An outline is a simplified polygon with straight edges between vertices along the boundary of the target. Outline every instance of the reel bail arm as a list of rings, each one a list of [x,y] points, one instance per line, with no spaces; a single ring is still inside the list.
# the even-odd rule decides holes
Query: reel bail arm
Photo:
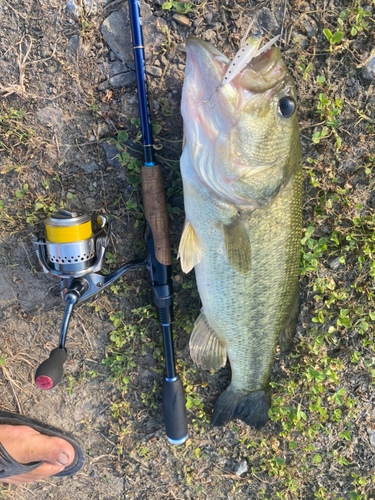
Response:
[[[109,275],[103,275],[99,272],[103,267],[105,252],[110,236],[111,230],[110,217],[106,214],[100,215],[97,220],[100,230],[94,235],[92,234],[90,218],[82,213],[60,210],[45,221],[47,235],[47,239],[41,239],[37,234],[32,235],[33,244],[44,272],[60,277],[62,295],[65,302],[65,309],[60,330],[59,341],[59,346],[51,351],[50,357],[39,366],[35,375],[35,383],[40,389],[47,390],[52,389],[61,381],[63,374],[63,365],[67,358],[67,351],[65,347],[68,327],[75,305],[84,301],[96,299],[101,291],[110,285],[130,269],[137,267],[148,267],[148,260],[132,260]],[[84,240],[80,240],[81,236],[90,236]]]

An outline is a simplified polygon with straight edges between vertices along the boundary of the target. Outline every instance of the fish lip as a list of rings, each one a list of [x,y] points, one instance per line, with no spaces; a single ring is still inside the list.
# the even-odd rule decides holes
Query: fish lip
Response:
[[[253,58],[251,62],[251,64],[256,71],[261,71],[261,72],[270,64],[277,62],[278,57],[276,56],[275,58],[276,48],[277,47],[270,47],[270,48],[258,56]]]
[[[186,49],[187,51],[191,50],[191,46],[199,47],[204,49],[216,56],[226,57],[224,55],[209,42],[207,42],[195,36],[191,35],[187,38],[186,43]]]
[[[206,69],[209,65],[212,72],[212,78],[219,84],[224,76],[225,73],[230,62],[228,58],[210,43],[194,36],[189,36],[186,41],[186,53],[188,59],[199,67],[199,70]]]

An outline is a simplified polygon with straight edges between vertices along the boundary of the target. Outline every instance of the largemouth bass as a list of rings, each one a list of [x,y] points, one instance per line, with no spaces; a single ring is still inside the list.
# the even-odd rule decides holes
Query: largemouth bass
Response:
[[[203,369],[217,370],[225,365],[228,356],[232,372],[232,382],[216,401],[211,419],[212,425],[219,426],[236,417],[257,428],[267,423],[270,404],[269,378],[278,339],[282,348],[288,348],[292,342],[298,312],[302,169],[294,83],[283,62],[278,48],[273,47],[252,60],[250,65],[225,86],[219,85],[230,66],[229,60],[211,44],[191,36],[186,44],[187,60],[181,107],[184,124],[184,146],[181,161],[186,219],[179,250],[182,269],[188,273],[194,266],[202,308],[190,338],[190,353],[194,362]]]

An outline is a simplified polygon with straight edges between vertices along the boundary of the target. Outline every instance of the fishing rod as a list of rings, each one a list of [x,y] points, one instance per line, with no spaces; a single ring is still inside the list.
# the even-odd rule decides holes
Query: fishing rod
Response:
[[[60,278],[62,296],[65,303],[65,309],[59,335],[59,346],[51,351],[50,357],[39,366],[35,375],[35,383],[40,389],[50,390],[60,382],[63,376],[63,366],[68,356],[65,345],[69,323],[76,304],[96,299],[101,291],[112,284],[129,270],[138,267],[146,267],[150,272],[153,300],[162,329],[166,369],[166,375],[163,382],[163,403],[166,434],[171,444],[182,444],[187,440],[188,436],[185,396],[181,380],[176,372],[172,332],[173,310],[173,292],[167,208],[160,167],[155,161],[152,131],[150,119],[144,65],[144,49],[139,6],[137,0],[129,0],[132,33],[144,151],[144,164],[142,168],[142,187],[144,211],[147,224],[145,235],[147,255],[145,260],[139,259],[130,261],[109,275],[102,275],[106,248],[110,241],[111,229],[111,221],[108,214],[100,214],[94,222],[91,217],[81,211],[59,210],[44,221],[45,229],[45,237],[33,233],[32,240],[37,256],[44,272]]]
[[[129,7],[138,93],[140,115],[144,154],[144,164],[142,168],[142,188],[144,212],[147,223],[146,241],[147,245],[147,253],[150,259],[151,284],[153,291],[153,301],[158,311],[158,318],[162,326],[166,369],[166,374],[163,384],[163,399],[166,433],[169,441],[174,444],[182,444],[188,437],[185,396],[181,380],[176,372],[173,344],[172,326],[173,316],[173,296],[171,256],[167,207],[160,166],[156,163],[154,150],[152,129],[149,110],[144,61],[144,47],[139,0],[129,0]]]

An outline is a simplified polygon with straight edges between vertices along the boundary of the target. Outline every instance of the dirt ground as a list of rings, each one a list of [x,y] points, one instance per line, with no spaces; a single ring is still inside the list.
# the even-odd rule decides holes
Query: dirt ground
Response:
[[[71,478],[54,478],[24,487],[0,486],[0,496],[14,500],[43,499],[273,499],[375,499],[375,412],[374,279],[375,275],[374,114],[374,5],[373,1],[234,0],[178,2],[142,1],[149,92],[158,159],[162,165],[170,216],[175,297],[176,353],[187,396],[190,437],[185,445],[172,448],[166,440],[162,415],[161,386],[164,366],[160,330],[150,303],[150,285],[145,271],[133,270],[91,304],[80,305],[74,313],[67,340],[68,355],[63,382],[50,392],[42,392],[32,383],[36,367],[57,344],[63,309],[58,279],[42,273],[31,243],[30,232],[43,230],[42,220],[59,207],[112,214],[113,236],[106,255],[105,272],[109,272],[130,259],[144,255],[142,205],[139,174],[141,157],[137,97],[127,5],[124,0],[0,0],[0,388],[2,409],[19,412],[71,431],[82,443],[88,456],[84,469]],[[294,345],[289,355],[277,355],[272,373],[273,399],[270,422],[259,432],[238,421],[216,430],[208,424],[214,403],[230,380],[230,366],[212,375],[195,368],[188,354],[189,335],[200,307],[193,274],[183,275],[176,257],[184,216],[179,160],[182,143],[182,121],[179,109],[185,64],[184,39],[192,33],[209,41],[232,58],[249,23],[255,16],[267,39],[281,33],[280,50],[297,86],[304,169],[303,236],[301,247],[301,311]]]

